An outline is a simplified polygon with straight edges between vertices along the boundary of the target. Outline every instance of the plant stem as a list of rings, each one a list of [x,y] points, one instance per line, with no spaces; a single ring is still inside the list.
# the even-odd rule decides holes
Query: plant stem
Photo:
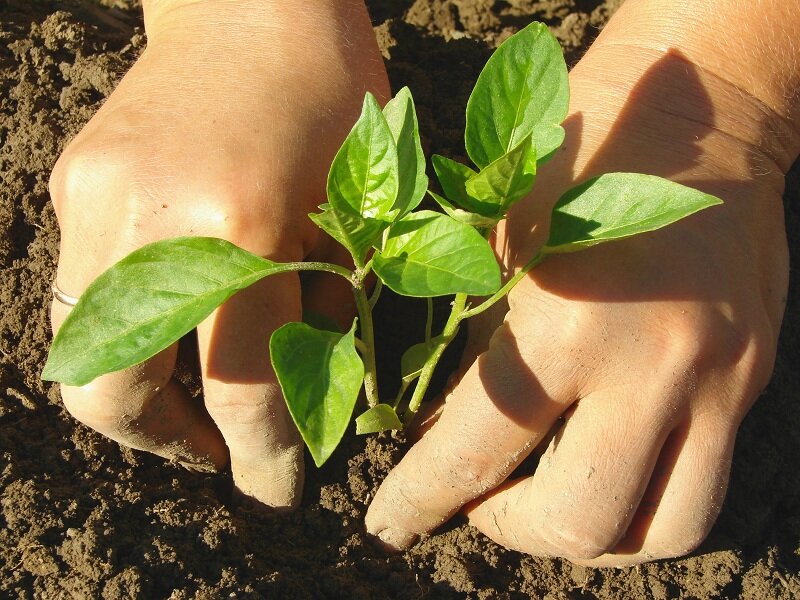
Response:
[[[283,265],[294,271],[312,270],[330,272],[341,276],[352,282],[353,280],[354,273],[348,269],[339,265],[321,262],[294,262],[292,263],[283,263]]]
[[[369,300],[363,288],[363,281],[358,281],[353,290],[360,321],[360,337],[363,344],[362,356],[365,368],[364,385],[368,406],[373,407],[379,403],[376,362],[375,358],[374,331],[371,308]]]
[[[377,278],[372,294],[369,299],[369,303],[371,310],[375,306],[380,296],[382,289],[383,285],[382,281],[378,278]]]
[[[394,401],[393,406],[396,410],[400,404],[405,393],[410,383],[404,379],[401,382],[401,386]]]
[[[427,310],[427,315],[425,333],[425,341],[426,345],[430,345],[432,337],[433,308],[433,301],[431,297],[426,298]]]
[[[486,310],[509,293],[514,286],[533,268],[539,264],[544,259],[546,255],[540,252],[526,264],[494,294],[482,303],[470,309],[461,312],[458,318],[459,322],[481,313]]]
[[[451,311],[439,341],[432,352],[422,369],[407,410],[402,417],[406,426],[411,422],[418,411],[435,369],[444,351],[457,334],[461,317],[466,305],[467,299],[467,294],[457,294],[453,302]]]
[[[363,355],[367,353],[367,347],[365,343],[357,337],[354,337],[354,343],[357,350]]]
[[[457,294],[453,302],[452,308],[439,342],[424,365],[407,410],[403,417],[404,425],[408,425],[417,413],[434,371],[442,354],[457,333],[461,322],[486,310],[506,295],[525,275],[545,258],[545,254],[540,252],[526,264],[494,294],[482,303],[471,309],[466,308],[467,294]]]

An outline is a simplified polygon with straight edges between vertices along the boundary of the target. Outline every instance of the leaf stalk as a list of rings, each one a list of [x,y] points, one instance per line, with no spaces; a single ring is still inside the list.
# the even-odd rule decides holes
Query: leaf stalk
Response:
[[[375,407],[379,402],[374,337],[374,328],[370,303],[363,286],[363,282],[358,282],[358,286],[354,286],[353,290],[360,321],[360,336],[362,357],[365,369],[364,378],[364,386],[368,407]]]

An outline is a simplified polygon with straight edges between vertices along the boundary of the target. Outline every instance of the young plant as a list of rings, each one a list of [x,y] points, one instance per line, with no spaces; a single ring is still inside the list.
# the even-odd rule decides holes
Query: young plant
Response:
[[[522,269],[503,284],[497,261],[486,237],[514,203],[531,194],[538,169],[557,151],[564,139],[563,120],[568,112],[568,72],[558,43],[542,23],[533,23],[500,45],[483,69],[467,103],[465,149],[475,168],[435,154],[431,160],[443,194],[429,191],[413,99],[405,87],[381,110],[372,94],[365,95],[362,113],[334,159],[328,176],[327,201],[310,219],[349,251],[355,268],[319,262],[278,263],[253,255],[219,238],[178,238],[145,245],[110,268],[89,286],[55,337],[42,378],[80,386],[103,374],[129,367],[149,358],[187,334],[233,294],[267,276],[291,271],[318,270],[339,274],[352,284],[358,316],[346,333],[312,327],[305,323],[288,323],[274,332],[269,343],[270,358],[292,416],[318,467],[327,460],[345,433],[363,386],[368,407],[356,420],[357,434],[402,429],[416,415],[440,357],[465,320],[488,309],[548,255],[580,250],[597,244],[654,230],[721,201],[717,198],[657,177],[630,173],[606,173],[565,192],[554,208],[548,241]],[[429,299],[425,338],[402,355],[400,393],[390,401],[382,400],[377,381],[372,311],[384,284],[400,295]],[[433,333],[430,297],[453,296],[451,312],[442,331]],[[427,192],[444,212],[417,209]],[[370,296],[366,279],[371,272],[378,280]],[[474,305],[469,297],[487,297]]]

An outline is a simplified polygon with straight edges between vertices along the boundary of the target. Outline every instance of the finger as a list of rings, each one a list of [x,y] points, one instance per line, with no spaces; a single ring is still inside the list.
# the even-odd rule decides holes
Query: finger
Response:
[[[654,560],[683,556],[695,550],[707,536],[720,512],[728,483],[737,424],[710,414],[704,414],[688,420],[677,430],[671,434],[658,461],[652,478],[632,524],[625,536],[612,552],[582,563],[592,567],[626,566]]]
[[[82,387],[61,385],[61,395],[66,408],[76,419],[122,445],[150,452],[197,471],[212,471],[221,469],[228,462],[227,450],[220,434],[202,405],[193,399],[182,385],[172,377],[177,353],[177,345],[173,345],[149,360],[128,369],[102,376]],[[58,330],[71,308],[55,299],[51,309],[51,322],[54,333]]]
[[[273,331],[287,322],[301,320],[299,279],[295,273],[267,278],[233,296],[197,328],[206,407],[227,443],[235,487],[242,494],[276,509],[293,509],[300,503],[303,481],[303,444],[291,418],[269,358],[268,342]]]
[[[378,490],[366,516],[367,531],[379,537],[388,547],[401,548],[412,544],[418,535],[429,532],[441,524],[462,506],[503,481],[545,434],[577,393],[580,382],[574,375],[572,365],[544,352],[545,345],[533,344],[531,348],[520,348],[508,324],[504,324],[493,335],[489,349],[468,371],[447,402],[437,422],[393,470]],[[539,365],[535,373],[527,364]]]
[[[334,322],[340,331],[348,331],[351,326],[356,312],[352,284],[342,276],[326,272],[308,271],[301,273],[302,291],[302,303],[304,314],[308,311],[312,313],[323,315]],[[347,250],[337,242],[329,237],[325,243],[321,243],[319,248],[314,250],[305,260],[312,261],[318,260],[344,266],[349,269],[353,268],[352,258]]]
[[[667,435],[675,426],[675,414],[666,407],[676,406],[673,400],[644,392],[635,384],[598,391],[582,399],[543,455],[533,476],[513,483],[492,494],[469,511],[470,522],[502,545],[535,555],[549,555],[577,559],[594,559],[612,549],[624,534],[635,514]],[[640,398],[647,398],[647,404],[640,402]]]

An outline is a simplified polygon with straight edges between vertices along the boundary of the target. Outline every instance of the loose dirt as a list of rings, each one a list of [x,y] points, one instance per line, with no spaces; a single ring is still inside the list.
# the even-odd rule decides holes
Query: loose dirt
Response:
[[[800,598],[800,418],[798,352],[800,345],[800,294],[798,272],[794,269],[774,379],[740,429],[730,488],[721,517],[707,541],[692,557],[625,569],[587,569],[562,560],[532,558],[500,548],[459,519],[402,555],[386,556],[370,545],[361,522],[370,496],[403,450],[389,439],[349,437],[343,450],[324,469],[310,471],[302,509],[287,518],[267,515],[230,503],[231,484],[228,475],[198,476],[145,454],[123,449],[75,422],[63,409],[56,388],[38,379],[50,340],[47,317],[49,289],[58,253],[58,229],[47,191],[47,177],[60,151],[97,109],[145,44],[139,8],[130,1],[0,0],[0,458],[0,596],[11,598],[491,598]],[[565,46],[569,62],[578,58],[621,1],[567,0],[372,0],[368,3],[394,88],[409,84],[417,99],[427,151],[455,155],[461,154],[463,111],[469,89],[493,47],[533,18],[546,21]],[[794,264],[800,262],[800,168],[788,176],[786,211]],[[384,312],[412,315],[417,308],[394,298]]]

